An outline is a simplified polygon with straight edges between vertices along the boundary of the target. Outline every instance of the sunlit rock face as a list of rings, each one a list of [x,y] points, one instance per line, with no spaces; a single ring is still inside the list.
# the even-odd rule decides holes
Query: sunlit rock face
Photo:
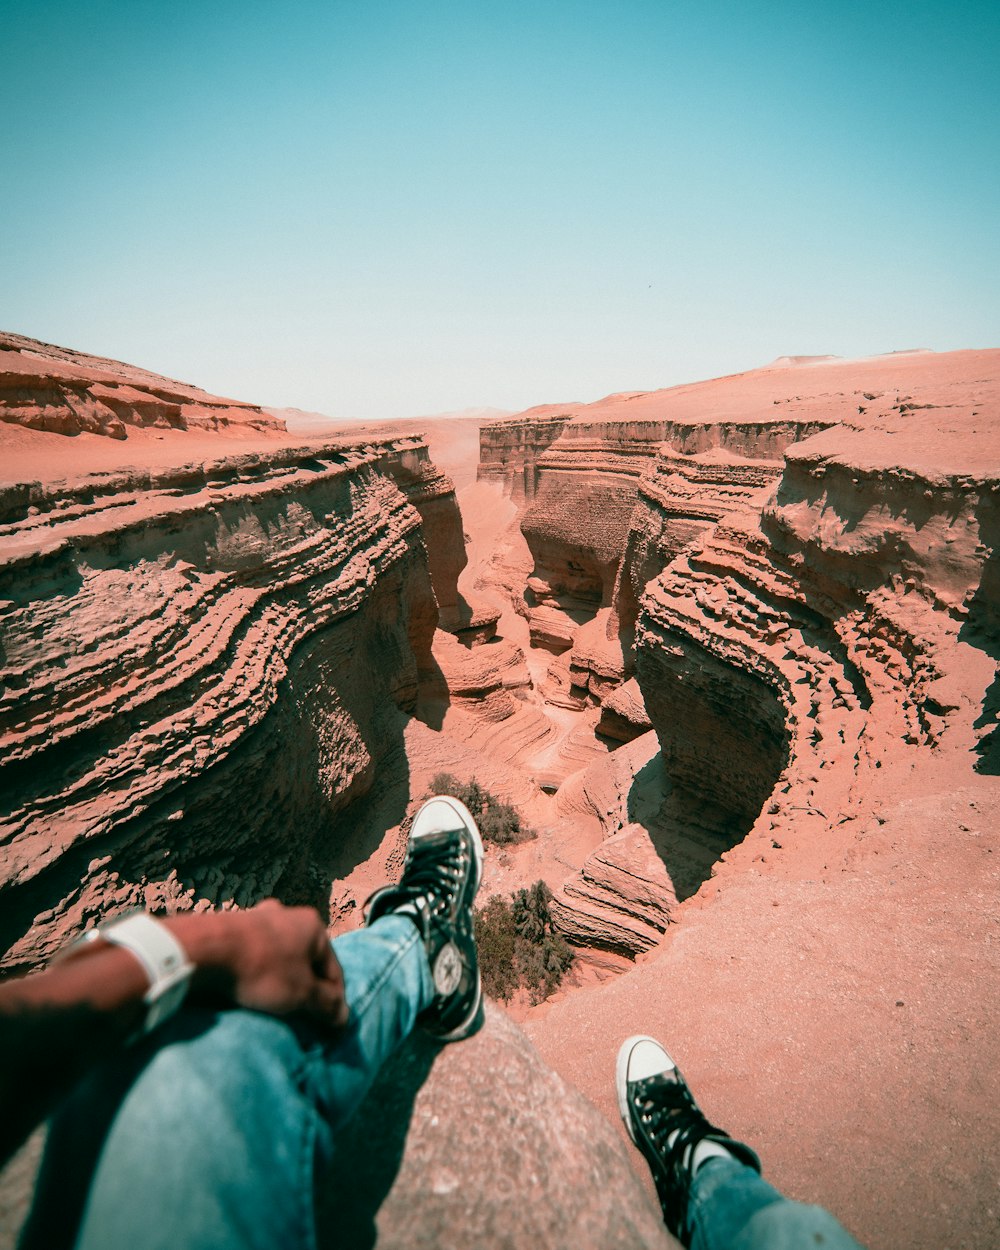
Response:
[[[534,494],[525,503],[521,525],[535,562],[523,596],[533,644],[556,654],[541,692],[557,707],[602,706],[598,732],[641,751],[646,725],[655,728],[662,782],[661,808],[643,819],[668,878],[644,868],[632,824],[636,769],[611,786],[590,775],[579,791],[609,839],[556,894],[558,923],[575,941],[634,956],[648,948],[676,906],[713,874],[810,837],[872,803],[894,760],[909,750],[972,752],[984,771],[998,763],[996,489],[1000,466],[997,352],[970,352],[774,368],[656,394],[616,396],[581,409],[533,463]],[[659,915],[646,904],[651,888],[666,900]]]
[[[439,615],[434,591],[455,612],[462,526],[449,481],[432,466],[419,439],[277,451],[160,473],[104,475],[44,488],[36,484],[0,490],[0,638],[2,649],[2,934],[7,966],[23,965],[48,954],[69,934],[99,914],[131,905],[247,904],[267,894],[322,898],[320,868],[344,806],[366,790],[401,735],[398,710],[414,710],[421,681],[433,677],[431,642]],[[429,563],[422,512],[437,550]]]
[[[568,706],[600,703],[631,674],[634,629],[639,600],[648,582],[688,545],[725,515],[745,509],[756,514],[781,474],[784,449],[835,421],[813,414],[791,417],[769,406],[738,421],[697,409],[682,417],[650,416],[656,396],[626,394],[580,409],[557,431],[549,416],[495,422],[481,436],[482,473],[498,475],[501,461],[508,485],[529,477],[520,524],[535,564],[523,596],[533,646],[568,656],[565,666],[552,666],[549,695]],[[671,393],[665,391],[658,407],[669,411]],[[533,439],[529,430],[533,419],[539,430]],[[593,410],[600,420],[587,419]]]
[[[722,517],[735,513],[757,514],[782,473],[782,459],[765,459],[762,453],[782,444],[772,428],[762,425],[757,442],[750,441],[744,428],[737,444],[750,455],[745,456],[728,447],[705,453],[680,454],[671,444],[663,447],[638,483],[637,506],[631,517],[615,593],[616,609],[624,633],[629,638],[635,624],[640,599],[648,583],[688,546],[713,527]],[[783,424],[781,434],[791,436],[792,432]]]
[[[129,427],[217,430],[228,427],[259,430],[284,430],[284,422],[268,414],[259,406],[213,396],[197,388],[126,364],[47,344],[18,335],[0,332],[0,421],[42,431],[71,435],[86,432],[124,441]]]
[[[655,455],[659,430],[648,423],[626,423],[571,425],[538,461],[536,493],[520,525],[534,560],[532,588],[536,604],[557,606],[567,612],[591,611],[610,605],[617,572],[637,494],[638,480],[648,460]]]
[[[538,459],[567,425],[572,411],[578,405],[569,405],[567,410],[554,415],[548,409],[533,409],[519,418],[486,423],[480,431],[480,456],[477,476],[479,480],[500,482],[516,500],[533,498],[536,488]]]
[[[356,866],[349,846],[331,854],[330,829],[390,759],[406,767],[400,713],[420,712],[431,728],[524,773],[515,786],[575,802],[606,840],[578,854],[554,904],[562,929],[581,945],[629,958],[655,946],[675,909],[743,844],[821,823],[862,797],[869,778],[900,743],[935,749],[962,733],[987,765],[996,749],[994,704],[969,692],[991,683],[996,620],[994,456],[989,393],[966,394],[971,374],[990,376],[990,360],[960,353],[938,362],[870,366],[910,380],[905,393],[828,364],[820,371],[777,369],[651,395],[617,395],[596,405],[543,410],[483,427],[481,472],[517,494],[526,564],[482,607],[466,604],[456,586],[467,556],[454,492],[417,437],[286,448],[186,468],[113,473],[47,486],[27,481],[0,486],[4,757],[4,933],[10,965],[28,963],[101,911],[139,901],[184,905],[250,901],[266,893],[322,899],[330,863],[346,874]],[[512,633],[497,604],[514,600],[528,623]]]
[[[878,421],[848,421],[788,448],[781,479],[756,516],[750,509],[727,516],[686,549],[645,589],[636,631],[637,674],[647,710],[661,740],[664,766],[679,794],[689,796],[690,806],[713,803],[732,842],[751,832],[776,844],[872,804],[894,761],[909,749],[979,754],[989,767],[994,736],[989,689],[995,657],[997,501],[1000,484],[1000,446],[975,403],[882,413]]]

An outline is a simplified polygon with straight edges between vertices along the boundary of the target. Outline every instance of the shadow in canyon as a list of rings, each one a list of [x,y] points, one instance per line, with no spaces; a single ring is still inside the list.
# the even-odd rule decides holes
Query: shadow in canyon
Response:
[[[1000,776],[1000,696],[1000,671],[986,691],[980,715],[974,723],[974,727],[983,734],[976,748],[979,757],[974,770],[983,775]]]
[[[981,650],[994,661],[1000,661],[1000,518],[994,496],[989,496],[980,502],[977,512],[980,541],[990,549],[990,554],[983,566],[980,582],[968,604],[968,615],[959,632],[959,639]],[[993,776],[1000,774],[1000,668],[985,692],[980,713],[973,725],[980,736],[976,750],[979,758],[975,765],[977,773]]]
[[[348,878],[354,870],[378,851],[388,830],[405,822],[409,807],[411,783],[405,736],[406,726],[413,717],[439,732],[450,702],[445,677],[434,660],[421,670],[415,710],[411,712],[398,707],[387,709],[380,719],[379,733],[381,754],[366,779],[366,789],[344,808],[331,816],[328,835],[314,844],[310,865],[314,880],[320,883],[322,903],[310,900],[324,915],[330,901],[330,893],[334,883]],[[406,842],[401,835],[399,844],[389,855],[390,866],[401,867]]]
[[[7,953],[54,905],[71,906],[89,884],[110,905],[143,902],[154,909],[184,891],[215,906],[230,899],[247,907],[271,895],[290,905],[307,904],[327,915],[332,884],[376,852],[387,829],[403,820],[409,797],[409,772],[403,734],[420,685],[414,664],[390,663],[388,683],[376,666],[386,660],[385,637],[362,645],[347,623],[337,623],[315,634],[296,649],[286,677],[266,715],[208,768],[178,777],[151,800],[107,821],[106,827],[65,846],[61,854],[6,886],[0,922],[0,950]],[[144,725],[137,719],[121,717],[109,733],[87,735],[28,762],[17,779],[28,793],[55,770],[84,771],[95,756],[108,755]]]
[[[790,747],[783,703],[764,675],[714,654],[706,644],[668,628],[656,628],[652,618],[646,623],[656,645],[645,647],[638,656],[637,672],[649,717],[657,733],[661,752],[637,774],[629,799],[629,815],[646,826],[680,900],[691,897],[710,876],[721,855],[741,842],[751,830],[787,763]],[[657,810],[641,816],[644,787],[652,794],[657,769],[660,777],[661,802]]]
[[[646,827],[654,848],[665,867],[679,902],[693,896],[712,875],[714,866],[722,855],[743,840],[751,825],[733,819],[732,813],[706,804],[703,798],[686,792],[672,783],[664,767],[662,757],[659,753],[636,773],[628,798],[628,818]]]

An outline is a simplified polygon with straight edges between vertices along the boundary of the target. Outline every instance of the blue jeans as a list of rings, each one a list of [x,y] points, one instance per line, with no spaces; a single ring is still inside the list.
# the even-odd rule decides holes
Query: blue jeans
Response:
[[[336,1133],[358,1107],[385,1060],[408,1035],[435,992],[416,925],[405,916],[386,915],[369,928],[338,937],[333,944],[343,970],[351,1017],[346,1034],[332,1043],[310,1028],[249,1011],[188,1010],[85,1080],[52,1123],[33,1208],[21,1240],[21,1250],[253,1250],[313,1250],[316,1244],[314,1180],[330,1159]],[[692,1250],[816,1250],[853,1250],[857,1245],[826,1211],[787,1201],[752,1170],[730,1160],[711,1159],[699,1170],[691,1189]]]
[[[733,1159],[711,1158],[699,1168],[691,1185],[688,1210],[691,1250],[847,1250],[861,1250],[858,1244],[829,1213],[820,1207],[801,1204],[786,1199],[754,1170]]]
[[[75,1245],[80,1250],[222,1250],[228,1247],[295,1250],[315,1247],[314,1179],[328,1159],[336,1132],[358,1107],[384,1061],[409,1034],[419,1013],[432,1002],[434,990],[422,941],[411,918],[387,914],[366,929],[339,936],[333,944],[343,971],[350,1018],[346,1033],[332,1044],[315,1030],[250,1011],[186,1010],[147,1040],[89,1076],[53,1123],[33,1207],[20,1246],[49,1250]]]

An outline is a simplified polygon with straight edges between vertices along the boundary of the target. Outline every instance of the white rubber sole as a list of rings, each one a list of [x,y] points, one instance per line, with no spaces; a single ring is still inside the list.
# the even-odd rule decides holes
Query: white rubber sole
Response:
[[[472,836],[474,870],[473,897],[477,892],[482,879],[484,856],[482,839],[475,820],[465,805],[454,796],[442,795],[429,798],[416,813],[410,832],[410,840],[417,840],[425,834],[454,831],[458,826],[466,829]],[[482,1009],[482,995],[481,978],[477,967],[477,981],[475,1002],[465,1019],[448,1034],[435,1034],[436,1040],[445,1043],[462,1040],[469,1035],[470,1028]]]
[[[463,827],[471,834],[475,869],[475,881],[473,894],[477,893],[482,877],[484,854],[482,839],[475,820],[465,805],[459,800],[451,796],[443,795],[429,798],[417,811],[409,835],[411,840],[416,840],[425,834],[452,831],[458,827]]]
[[[633,1035],[624,1041],[619,1050],[616,1063],[616,1089],[619,1111],[627,1131],[632,1141],[636,1142],[635,1130],[632,1121],[628,1097],[628,1070],[633,1051],[639,1043],[652,1043],[665,1057],[666,1061],[659,1070],[664,1071],[675,1070],[676,1066],[671,1056],[657,1040],[647,1035]],[[644,1075],[653,1075],[652,1071]]]

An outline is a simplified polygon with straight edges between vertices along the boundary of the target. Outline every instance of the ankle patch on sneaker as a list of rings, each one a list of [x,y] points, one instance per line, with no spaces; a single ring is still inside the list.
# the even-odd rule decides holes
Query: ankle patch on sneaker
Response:
[[[453,942],[446,942],[441,948],[436,957],[432,971],[432,977],[437,995],[449,996],[457,990],[461,982],[463,969],[462,959],[456,946]]]

